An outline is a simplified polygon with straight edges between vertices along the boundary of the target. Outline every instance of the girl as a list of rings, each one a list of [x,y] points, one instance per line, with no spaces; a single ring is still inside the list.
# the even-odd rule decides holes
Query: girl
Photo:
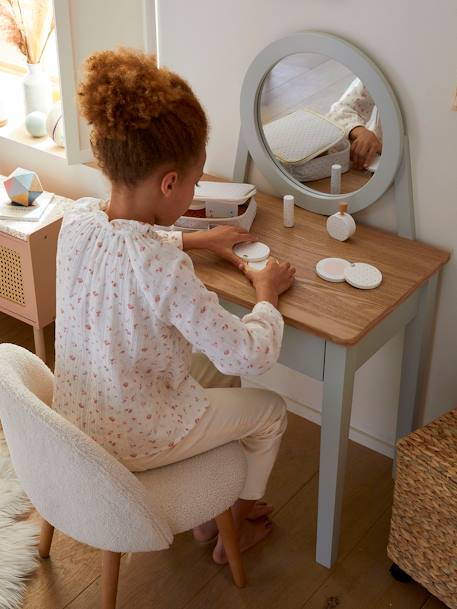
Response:
[[[246,452],[248,471],[245,487],[233,510],[243,551],[265,537],[272,527],[268,515],[272,507],[258,501],[263,495],[286,425],[286,412],[282,398],[265,390],[241,389],[238,374],[256,375],[270,368],[278,358],[284,323],[276,307],[279,295],[292,284],[295,271],[289,264],[270,262],[265,270],[256,273],[243,269],[257,292],[257,305],[240,321],[221,307],[215,294],[208,291],[195,275],[191,259],[182,250],[204,247],[240,265],[232,251],[233,244],[254,239],[248,233],[231,227],[190,234],[154,231],[154,225],[170,226],[190,207],[195,185],[203,171],[208,128],[205,113],[187,83],[169,70],[157,68],[154,57],[128,50],[98,52],[87,60],[85,79],[79,90],[81,111],[91,125],[91,144],[99,166],[112,184],[111,199],[106,205],[95,199],[82,199],[63,221],[58,247],[55,391],[54,408],[98,442],[132,471],[140,471],[179,461],[237,439]],[[202,542],[216,535],[215,523],[210,521],[193,532]],[[212,556],[218,563],[227,561],[219,538]],[[200,353],[192,358],[192,346]]]

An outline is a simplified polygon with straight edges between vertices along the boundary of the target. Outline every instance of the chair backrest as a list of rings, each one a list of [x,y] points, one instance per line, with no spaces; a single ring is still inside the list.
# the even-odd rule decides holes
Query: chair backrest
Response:
[[[102,549],[114,551],[147,551],[168,548],[174,538],[165,517],[133,474],[89,437],[49,407],[53,392],[53,374],[37,356],[18,346],[4,343],[0,347],[0,417],[16,474],[24,490],[41,516],[64,533],[79,541]]]

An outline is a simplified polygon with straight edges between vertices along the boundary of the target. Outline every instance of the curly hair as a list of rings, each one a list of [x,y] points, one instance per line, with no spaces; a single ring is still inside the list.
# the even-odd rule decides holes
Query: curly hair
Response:
[[[79,86],[78,93],[80,110],[91,126],[91,143],[94,154],[100,168],[112,182],[133,186],[144,179],[159,166],[169,164],[183,170],[197,158],[206,144],[208,133],[208,123],[204,110],[188,84],[181,77],[165,68],[157,68],[156,57],[134,50],[121,48],[116,51],[104,51],[93,54],[85,61],[85,77]]]

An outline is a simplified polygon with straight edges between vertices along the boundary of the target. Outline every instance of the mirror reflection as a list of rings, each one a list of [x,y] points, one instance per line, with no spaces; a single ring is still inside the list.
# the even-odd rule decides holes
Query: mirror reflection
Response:
[[[353,192],[364,186],[376,171],[382,151],[382,128],[378,110],[370,93],[361,80],[342,64],[335,60],[320,54],[300,53],[286,57],[275,65],[263,83],[260,99],[260,121],[264,137],[272,155],[289,175],[310,188],[321,192],[337,194]]]

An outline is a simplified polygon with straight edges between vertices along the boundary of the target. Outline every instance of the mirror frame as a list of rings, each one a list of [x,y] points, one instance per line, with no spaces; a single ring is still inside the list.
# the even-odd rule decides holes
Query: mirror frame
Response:
[[[281,197],[286,194],[294,194],[296,204],[312,212],[328,215],[335,213],[339,201],[344,200],[348,202],[350,214],[366,208],[381,197],[393,182],[402,159],[404,135],[403,121],[399,105],[392,88],[380,70],[369,57],[356,47],[343,39],[323,32],[306,31],[293,34],[272,43],[262,50],[252,62],[245,76],[242,87],[240,108],[241,116],[241,125],[239,154],[243,153],[242,139],[245,148],[244,152],[249,154],[261,172]],[[299,53],[319,53],[340,62],[352,71],[355,76],[360,78],[371,94],[379,111],[383,132],[383,150],[378,169],[366,184],[358,190],[351,193],[334,195],[316,191],[290,177],[280,164],[273,159],[266,144],[259,118],[261,94],[264,82],[271,69],[280,61],[290,55]],[[235,164],[240,167],[240,158]]]

